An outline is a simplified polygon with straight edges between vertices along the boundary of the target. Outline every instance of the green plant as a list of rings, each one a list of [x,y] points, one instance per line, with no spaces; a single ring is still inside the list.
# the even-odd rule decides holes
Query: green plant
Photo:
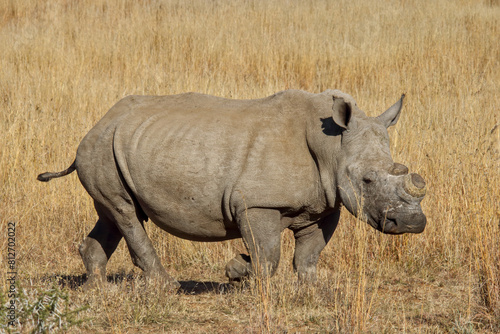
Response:
[[[0,313],[2,320],[0,323],[0,329],[9,332],[20,330],[18,331],[33,333],[47,333],[59,330],[65,331],[72,326],[78,325],[87,320],[79,317],[79,313],[87,309],[88,305],[74,309],[71,308],[68,293],[60,288],[56,284],[47,290],[22,288],[18,287],[17,291],[19,291],[15,298],[16,312],[16,317],[13,324],[3,320],[7,318],[7,307],[2,307]],[[0,302],[4,305],[8,304],[5,292],[3,290],[0,294]]]

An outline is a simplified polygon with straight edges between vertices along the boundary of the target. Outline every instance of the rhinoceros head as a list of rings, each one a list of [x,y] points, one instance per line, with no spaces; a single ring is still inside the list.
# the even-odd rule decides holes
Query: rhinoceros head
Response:
[[[345,129],[342,133],[341,144],[341,153],[338,161],[337,180],[338,190],[342,203],[353,215],[367,221],[370,225],[378,230],[388,234],[419,233],[424,230],[426,223],[426,218],[422,211],[420,204],[426,192],[425,180],[419,175],[414,173],[409,174],[406,166],[394,162],[391,156],[387,128],[395,124],[399,117],[403,102],[404,94],[399,101],[378,117],[368,117],[358,109],[352,97],[346,96],[334,96],[333,117],[335,123]]]

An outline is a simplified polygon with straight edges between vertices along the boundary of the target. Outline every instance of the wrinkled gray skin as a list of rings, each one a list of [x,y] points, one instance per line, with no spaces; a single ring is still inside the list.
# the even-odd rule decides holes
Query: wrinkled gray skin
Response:
[[[165,231],[182,238],[199,241],[218,241],[242,237],[251,256],[238,255],[226,265],[226,274],[230,280],[236,281],[258,270],[262,275],[272,275],[280,262],[280,233],[287,228],[293,231],[296,240],[293,264],[301,280],[315,279],[318,257],[337,227],[342,203],[351,214],[364,219],[377,230],[391,234],[423,232],[427,221],[419,205],[425,193],[425,182],[418,174],[408,174],[408,168],[393,162],[390,154],[387,127],[395,124],[399,117],[403,98],[377,118],[368,117],[359,109],[351,96],[336,90],[315,94],[289,89],[263,99],[253,100],[231,100],[193,93],[170,96],[129,96],[118,102],[85,137],[79,146],[74,164],[63,172],[41,174],[37,179],[45,181],[68,174],[76,169],[81,182],[94,201],[99,218],[94,228],[79,248],[91,283],[104,278],[106,264],[120,241],[124,236],[134,264],[142,269],[146,275],[161,279],[175,287],[179,284],[167,274],[142,225],[148,218]]]

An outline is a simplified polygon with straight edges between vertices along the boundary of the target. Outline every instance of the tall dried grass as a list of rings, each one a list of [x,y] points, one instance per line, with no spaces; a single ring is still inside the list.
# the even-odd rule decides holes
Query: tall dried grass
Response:
[[[8,220],[17,221],[17,262],[21,287],[48,289],[51,279],[70,281],[85,272],[76,248],[97,220],[91,202],[74,175],[48,184],[36,183],[36,173],[68,167],[80,140],[113,103],[129,94],[169,94],[194,91],[234,98],[258,98],[290,87],[316,92],[335,87],[353,95],[364,110],[373,115],[393,104],[403,91],[407,94],[402,119],[391,131],[393,157],[425,177],[429,190],[423,205],[429,222],[424,234],[393,237],[380,234],[343,212],[336,234],[320,259],[318,284],[299,288],[290,269],[294,242],[289,233],[284,233],[282,261],[276,277],[267,282],[252,282],[247,290],[220,294],[225,285],[208,283],[202,293],[174,295],[144,289],[126,274],[135,274],[123,242],[112,259],[108,271],[126,280],[98,294],[69,290],[70,299],[76,308],[89,305],[80,317],[93,319],[79,325],[80,330],[107,332],[149,331],[200,332],[405,332],[500,332],[500,200],[498,128],[500,121],[500,50],[498,46],[500,8],[497,1],[416,1],[412,0],[364,1],[175,1],[81,1],[61,0],[46,2],[0,1],[0,213],[0,233],[6,234]],[[176,239],[148,224],[147,229],[167,269],[181,281],[222,282],[225,262],[244,249],[240,241],[206,244]],[[6,280],[6,256],[0,256],[0,282]],[[0,238],[3,255],[7,252],[6,238]]]

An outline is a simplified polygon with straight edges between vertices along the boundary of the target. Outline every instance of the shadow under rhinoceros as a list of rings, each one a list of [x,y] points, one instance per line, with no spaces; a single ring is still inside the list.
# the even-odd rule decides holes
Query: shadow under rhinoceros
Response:
[[[181,286],[177,292],[178,294],[195,295],[212,292],[213,293],[224,294],[232,292],[236,289],[232,284],[228,283],[223,283],[208,281],[179,281]]]
[[[187,281],[179,281],[180,285],[181,285],[176,294],[195,295],[207,293],[213,293],[224,294],[229,293],[235,290],[235,287],[229,283],[222,283],[210,281],[197,281],[191,280]],[[67,288],[73,290],[75,290],[83,286],[87,280],[87,274],[83,274],[81,275],[56,275],[46,276],[41,280],[44,282],[50,281],[55,282],[62,288]],[[107,275],[107,282],[111,284],[116,284],[131,283],[140,278],[139,276],[131,274],[117,273],[115,274]]]

